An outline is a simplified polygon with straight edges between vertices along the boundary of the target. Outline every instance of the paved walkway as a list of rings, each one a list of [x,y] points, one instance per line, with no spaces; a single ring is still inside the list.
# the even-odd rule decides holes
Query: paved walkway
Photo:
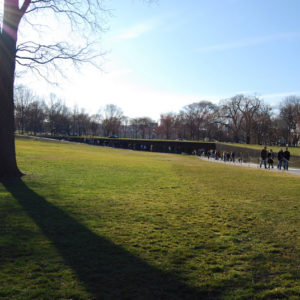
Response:
[[[259,164],[251,163],[242,163],[234,162],[236,163],[226,161],[225,163],[222,159],[216,160],[213,158],[208,159],[207,157],[201,156],[200,159],[211,162],[218,163],[226,164],[231,165],[242,167],[250,167],[260,169]],[[274,169],[267,169],[268,171],[275,172],[293,173],[292,174],[300,175],[300,169],[294,168],[289,168],[288,171],[287,171],[282,168],[281,170],[277,169],[277,167],[274,163]],[[261,170],[265,170],[263,166],[262,166]]]

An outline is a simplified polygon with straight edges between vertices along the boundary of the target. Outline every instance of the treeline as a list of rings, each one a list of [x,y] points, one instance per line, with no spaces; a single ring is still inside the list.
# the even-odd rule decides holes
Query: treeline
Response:
[[[219,141],[244,143],[275,144],[280,143],[294,145],[298,144],[299,138],[300,112],[300,97],[290,96],[282,100],[279,109],[275,111],[261,99],[255,96],[237,95],[228,99],[223,100],[217,105],[207,101],[196,102],[185,106],[177,113],[163,113],[158,122],[148,117],[132,118],[126,117],[120,108],[112,104],[104,106],[98,113],[90,115],[82,109],[67,107],[62,100],[51,94],[47,102],[37,96],[29,89],[23,86],[18,86],[15,91],[15,122],[16,130],[22,134],[26,133],[35,135],[40,134],[46,134],[54,136],[60,135],[83,136],[83,135],[126,138],[161,139],[181,139]]]

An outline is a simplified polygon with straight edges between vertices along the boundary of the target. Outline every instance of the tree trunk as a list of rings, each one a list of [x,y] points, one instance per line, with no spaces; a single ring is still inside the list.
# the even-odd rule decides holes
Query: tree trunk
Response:
[[[19,170],[16,163],[15,144],[15,140],[14,133],[15,129],[14,120],[14,107],[13,92],[14,86],[15,64],[16,53],[17,31],[17,26],[18,22],[12,22],[13,11],[10,11],[6,13],[4,11],[4,23],[0,37],[0,178],[4,178],[19,177],[23,175]]]

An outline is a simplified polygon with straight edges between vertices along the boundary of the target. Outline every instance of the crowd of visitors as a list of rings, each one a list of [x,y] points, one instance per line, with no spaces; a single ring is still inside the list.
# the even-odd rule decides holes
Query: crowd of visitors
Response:
[[[207,157],[209,159],[211,158],[217,160],[221,160],[225,162],[227,161],[230,162],[234,162],[236,161],[236,157],[235,152],[231,151],[230,152],[226,151],[222,152],[218,150],[208,150],[200,149],[197,154],[197,155],[201,156],[203,155]],[[241,160],[242,159],[238,158],[238,161],[241,162]]]
[[[241,163],[244,160],[239,156],[237,159],[234,151],[226,151],[222,152],[218,150],[208,150],[200,149],[197,151],[195,151],[195,154],[201,156],[203,155],[209,159],[221,160],[225,162],[237,162]],[[265,169],[274,169],[274,162],[276,155],[271,148],[268,150],[266,146],[261,150],[259,166],[261,169],[263,165]],[[277,154],[278,163],[277,164],[277,169],[282,170],[280,169],[288,170],[289,167],[290,153],[287,146],[284,152],[282,148]]]
[[[266,170],[267,169],[274,168],[274,153],[271,148],[268,152],[266,145],[261,151],[260,168],[261,168],[263,164]],[[284,152],[282,148],[281,148],[277,155],[278,162],[277,167],[280,171],[283,167],[284,170],[288,170],[290,157],[290,153],[288,149],[288,147],[287,146]]]

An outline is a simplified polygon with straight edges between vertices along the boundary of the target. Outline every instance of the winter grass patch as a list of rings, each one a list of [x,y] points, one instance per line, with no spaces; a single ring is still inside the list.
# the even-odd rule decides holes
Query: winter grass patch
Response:
[[[2,182],[0,188],[0,299],[202,299],[213,298],[224,299],[275,298],[298,299],[300,295],[300,242],[299,238],[300,218],[300,194],[299,177],[285,173],[281,173],[209,163],[192,156],[137,152],[77,144],[17,139],[17,156],[21,170],[27,174],[22,180]]]

